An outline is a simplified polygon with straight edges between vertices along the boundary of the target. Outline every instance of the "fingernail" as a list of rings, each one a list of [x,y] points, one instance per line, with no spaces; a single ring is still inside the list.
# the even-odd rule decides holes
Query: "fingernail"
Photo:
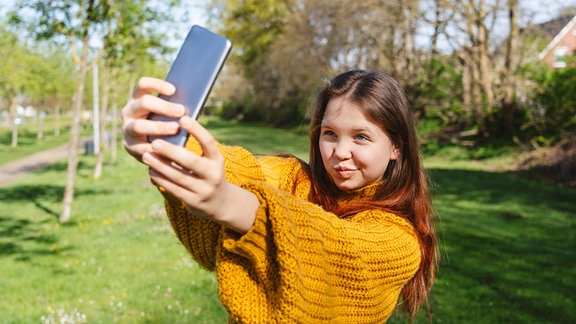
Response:
[[[146,163],[144,164],[148,164],[148,163],[150,160],[150,153],[147,152],[143,154],[142,157],[142,162]]]
[[[174,85],[170,84],[169,84],[164,87],[164,91],[169,95],[174,93],[175,91],[176,90]]]

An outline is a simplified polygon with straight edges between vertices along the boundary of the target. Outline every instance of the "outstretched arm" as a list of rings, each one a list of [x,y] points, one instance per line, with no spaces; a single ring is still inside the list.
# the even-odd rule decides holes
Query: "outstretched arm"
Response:
[[[192,136],[197,140],[201,147],[203,154],[199,155],[186,149],[162,140],[156,140],[151,143],[151,151],[142,154],[142,161],[150,167],[150,175],[153,182],[164,189],[168,193],[184,203],[192,214],[209,219],[241,234],[246,233],[252,226],[260,203],[254,194],[232,183],[227,180],[224,165],[224,159],[213,136],[195,120],[185,116],[180,119],[180,125]]]

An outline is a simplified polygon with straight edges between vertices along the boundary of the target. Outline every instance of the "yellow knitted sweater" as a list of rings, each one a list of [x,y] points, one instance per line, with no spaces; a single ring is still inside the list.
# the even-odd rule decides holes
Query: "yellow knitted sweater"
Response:
[[[227,180],[256,194],[261,204],[253,226],[247,234],[240,235],[213,222],[190,214],[180,201],[164,192],[167,213],[178,238],[199,264],[217,274],[219,297],[229,313],[229,323],[314,323],[319,322],[342,323],[384,323],[396,306],[401,288],[418,270],[420,259],[419,243],[412,226],[401,217],[379,210],[370,210],[342,219],[307,200],[311,184],[297,159],[268,156],[257,158],[242,148],[220,145],[220,151],[224,155]],[[188,141],[187,148],[200,153],[200,149],[196,141]],[[374,192],[370,188],[356,191],[350,195],[366,195]]]

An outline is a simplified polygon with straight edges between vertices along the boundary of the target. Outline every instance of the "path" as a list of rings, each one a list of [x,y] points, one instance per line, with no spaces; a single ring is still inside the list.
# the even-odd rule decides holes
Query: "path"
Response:
[[[26,157],[0,166],[0,187],[4,186],[27,174],[46,167],[66,158],[68,153],[68,144],[66,144],[61,146],[34,154]],[[85,140],[80,140],[81,147],[84,147]]]

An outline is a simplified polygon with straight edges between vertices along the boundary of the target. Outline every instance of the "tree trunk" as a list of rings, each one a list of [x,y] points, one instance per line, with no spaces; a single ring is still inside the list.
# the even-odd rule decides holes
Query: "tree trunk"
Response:
[[[486,15],[483,3],[481,3],[479,16],[476,20],[476,28],[478,31],[478,47],[479,73],[483,96],[483,107],[486,108],[493,104],[494,95],[493,95],[491,78],[492,74],[490,66],[489,39],[489,34],[485,24]]]
[[[518,5],[518,0],[508,0],[509,12],[510,34],[507,42],[503,80],[503,90],[504,92],[501,104],[500,130],[507,131],[514,130],[514,118],[515,102],[514,93],[515,87],[514,72],[514,68],[516,64],[516,56],[517,40],[519,33],[519,29],[517,17]]]
[[[433,33],[431,37],[431,41],[430,52],[431,58],[433,59],[437,56],[438,52],[438,40],[441,32],[441,28],[444,23],[440,18],[441,12],[441,5],[439,0],[435,0],[434,3],[435,3],[434,10]]]
[[[109,68],[103,63],[102,69],[102,73],[101,80],[102,90],[100,119],[99,128],[100,126],[99,137],[100,148],[97,155],[96,164],[93,175],[95,179],[99,179],[102,174],[103,165],[104,161],[104,155],[108,148],[106,132],[107,131],[106,122],[108,111],[108,104],[110,91],[109,78]]]
[[[11,98],[10,109],[9,118],[12,128],[12,134],[11,147],[15,148],[16,147],[18,146],[18,128],[17,117],[18,119],[17,112],[17,98],[15,95]]]
[[[461,65],[462,73],[462,92],[463,96],[462,101],[463,109],[466,115],[466,118],[470,118],[472,114],[472,97],[471,99],[472,79],[470,73],[471,70],[469,66],[469,55],[467,50],[461,50],[458,54],[459,61]]]
[[[111,159],[114,163],[117,159],[118,143],[118,135],[120,131],[118,126],[119,124],[119,117],[118,104],[117,106],[119,92],[118,91],[118,86],[112,88],[113,103],[112,110],[112,118],[111,122],[112,126],[111,133]],[[134,77],[130,77],[129,88],[129,95],[131,95],[132,89],[134,89],[136,81]]]
[[[77,78],[77,86],[72,109],[72,119],[70,139],[68,152],[67,180],[64,195],[62,211],[60,217],[60,222],[64,223],[70,220],[74,198],[75,180],[78,164],[78,148],[80,139],[81,123],[81,117],[83,98],[88,68],[87,60],[88,54],[88,37],[86,32],[83,38],[81,58],[79,63],[80,67]]]
[[[60,117],[61,111],[60,112],[61,105],[60,101],[59,99],[56,103],[55,110],[55,124],[54,135],[58,137],[59,135],[60,137],[61,131]]]
[[[117,145],[119,128],[118,127],[118,106],[115,100],[112,106],[112,118],[111,123],[112,121],[111,138],[111,161],[115,163],[117,156]]]
[[[41,107],[45,106],[43,105],[38,109],[36,111],[37,131],[37,137],[36,135],[37,140],[42,140],[43,138],[43,119],[44,121],[43,115],[44,109]]]

